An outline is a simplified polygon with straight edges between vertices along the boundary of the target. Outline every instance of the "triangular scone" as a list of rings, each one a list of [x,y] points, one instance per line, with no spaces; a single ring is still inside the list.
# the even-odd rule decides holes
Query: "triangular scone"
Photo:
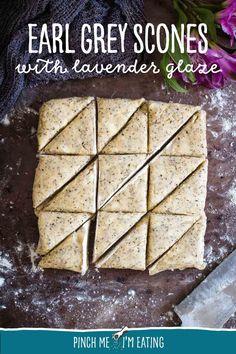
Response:
[[[79,113],[76,118],[75,118],[44,148],[42,152],[48,154],[68,154],[87,155],[91,155],[96,154],[96,122],[95,101],[93,101]]]
[[[188,230],[178,242],[173,245],[171,249],[167,252],[149,268],[149,274],[152,275],[165,270],[168,270],[192,268],[204,269],[205,266],[204,261],[204,238],[206,227],[206,218],[203,214],[198,221]]]
[[[88,238],[90,221],[89,221],[79,228],[79,230],[74,232],[70,235],[49,253],[40,260],[39,266],[43,268],[52,268],[69,270],[82,273],[82,275],[85,274],[88,268]]]
[[[142,154],[137,155],[133,154],[134,155],[99,155],[99,172],[98,195],[98,208],[102,207],[107,200],[115,194],[120,187],[134,174],[136,170],[142,166],[146,159],[146,155]]]
[[[146,268],[146,248],[148,225],[148,217],[146,217],[143,219],[133,227],[121,241],[102,258],[96,264],[97,267],[102,268],[131,269],[144,271]]]
[[[97,162],[96,160],[88,166],[78,175],[53,198],[46,206],[44,210],[48,211],[77,212],[92,213],[96,211],[96,195],[97,173]]]
[[[148,202],[148,209],[151,210],[165,198],[193,172],[203,162],[204,158],[195,157],[165,156],[158,156],[150,165],[149,193]]]
[[[201,213],[204,209],[207,191],[207,170],[208,162],[207,160],[201,164],[195,172],[190,176],[172,193],[157,206],[153,211],[154,213],[171,214],[183,214],[188,215],[193,214],[197,214]]]
[[[33,188],[33,204],[34,208],[38,207],[42,203],[66,183],[82,169],[88,162],[92,158],[89,156],[41,156],[36,170]]]
[[[130,120],[124,128],[107,144],[103,150],[103,153],[108,154],[135,154],[142,153],[146,154],[148,149],[147,145],[148,143],[147,139],[148,131],[147,105],[145,104],[138,109]]]
[[[43,149],[50,141],[53,137],[57,134],[90,103],[93,99],[93,97],[70,97],[72,98],[54,99],[49,101],[43,104],[40,110],[39,115],[39,119],[38,132],[37,132],[39,151]]]
[[[178,156],[207,156],[206,128],[206,112],[201,110],[195,114],[189,121],[180,131],[175,137],[165,148],[162,152],[161,155]]]
[[[69,235],[80,227],[84,223],[90,218],[91,214],[87,213],[70,213],[52,212],[42,211],[39,213],[38,224],[39,232],[40,236],[37,249],[37,254],[43,255],[47,253]]]
[[[135,112],[141,105],[145,100],[143,99],[125,99],[115,98],[117,99],[97,98],[98,116],[98,150],[100,153],[107,144],[125,125],[131,117]]]
[[[96,230],[94,248],[93,259],[94,263],[99,258],[116,242],[127,232],[140,220],[144,213],[128,213],[104,212],[102,211],[97,214]]]
[[[153,101],[149,101],[149,153],[152,153],[160,149],[189,119],[190,117],[200,109],[200,107],[182,104],[174,103],[167,104]]]
[[[119,212],[117,211],[126,212],[147,212],[147,201],[148,179],[148,168],[146,167],[137,174],[124,186],[114,195],[102,209],[102,210],[112,212]]]
[[[151,213],[150,218],[150,223],[148,235],[147,258],[147,265],[151,264],[155,261],[179,240],[194,223],[199,216],[173,215],[169,215],[155,214]]]

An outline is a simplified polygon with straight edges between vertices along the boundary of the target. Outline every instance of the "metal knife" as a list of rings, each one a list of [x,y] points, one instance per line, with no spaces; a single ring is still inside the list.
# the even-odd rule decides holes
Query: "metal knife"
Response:
[[[182,327],[195,327],[218,328],[222,328],[227,321],[236,310],[236,249],[230,255],[205,278],[180,304],[175,307],[175,311],[182,321]]]

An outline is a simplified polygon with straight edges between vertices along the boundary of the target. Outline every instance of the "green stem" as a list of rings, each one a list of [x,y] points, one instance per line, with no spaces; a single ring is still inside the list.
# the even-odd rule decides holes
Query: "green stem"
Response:
[[[178,0],[182,5],[188,11],[188,15],[187,15],[191,21],[191,23],[202,22],[201,16],[194,10],[198,6],[193,1],[189,0]]]
[[[179,4],[181,4],[185,11],[186,16],[188,17],[191,23],[196,23],[196,20],[197,18],[199,22],[199,17],[197,13],[194,11],[193,10],[194,5],[191,0],[178,0]],[[186,4],[187,2],[188,4],[188,5]]]

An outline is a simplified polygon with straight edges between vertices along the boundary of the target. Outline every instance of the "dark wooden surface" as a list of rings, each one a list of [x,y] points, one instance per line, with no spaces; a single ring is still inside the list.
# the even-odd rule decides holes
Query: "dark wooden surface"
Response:
[[[236,213],[235,177],[236,155],[235,139],[236,135],[235,117],[236,107],[236,84],[231,84],[223,90],[211,91],[193,86],[187,94],[177,94],[166,90],[159,76],[150,75],[129,75],[118,78],[93,79],[80,81],[52,83],[46,86],[24,91],[14,109],[0,126],[0,229],[1,243],[0,266],[0,279],[2,298],[0,317],[2,327],[40,327],[63,328],[116,328],[125,325],[132,327],[155,326],[177,326],[181,323],[173,311],[174,305],[178,304],[200,281],[236,247],[235,217]],[[188,103],[202,105],[207,111],[207,133],[209,157],[209,178],[206,210],[208,221],[206,236],[205,258],[208,265],[204,271],[193,269],[183,271],[165,272],[149,277],[147,272],[90,269],[84,278],[77,274],[65,271],[48,270],[42,271],[37,268],[38,259],[34,252],[38,239],[37,220],[33,213],[31,196],[33,179],[37,162],[36,130],[38,121],[38,109],[43,102],[51,98],[60,97],[68,97],[74,95],[91,95],[109,97],[144,97],[150,99]],[[148,19],[154,23],[174,21],[168,1],[160,1],[148,0],[147,5]],[[236,319],[232,317],[226,326],[236,328]]]

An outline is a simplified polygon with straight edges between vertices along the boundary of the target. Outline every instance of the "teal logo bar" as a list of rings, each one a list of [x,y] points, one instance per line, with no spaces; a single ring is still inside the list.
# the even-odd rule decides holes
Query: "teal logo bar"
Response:
[[[1,330],[1,345],[0,354],[66,354],[89,353],[120,353],[124,354],[129,353],[139,353],[184,354],[206,354],[212,353],[217,354],[235,353],[236,330],[214,330],[174,328],[166,329],[129,329],[125,327],[120,330],[79,331],[69,330],[44,330],[40,329],[32,330],[28,329],[10,330]]]

